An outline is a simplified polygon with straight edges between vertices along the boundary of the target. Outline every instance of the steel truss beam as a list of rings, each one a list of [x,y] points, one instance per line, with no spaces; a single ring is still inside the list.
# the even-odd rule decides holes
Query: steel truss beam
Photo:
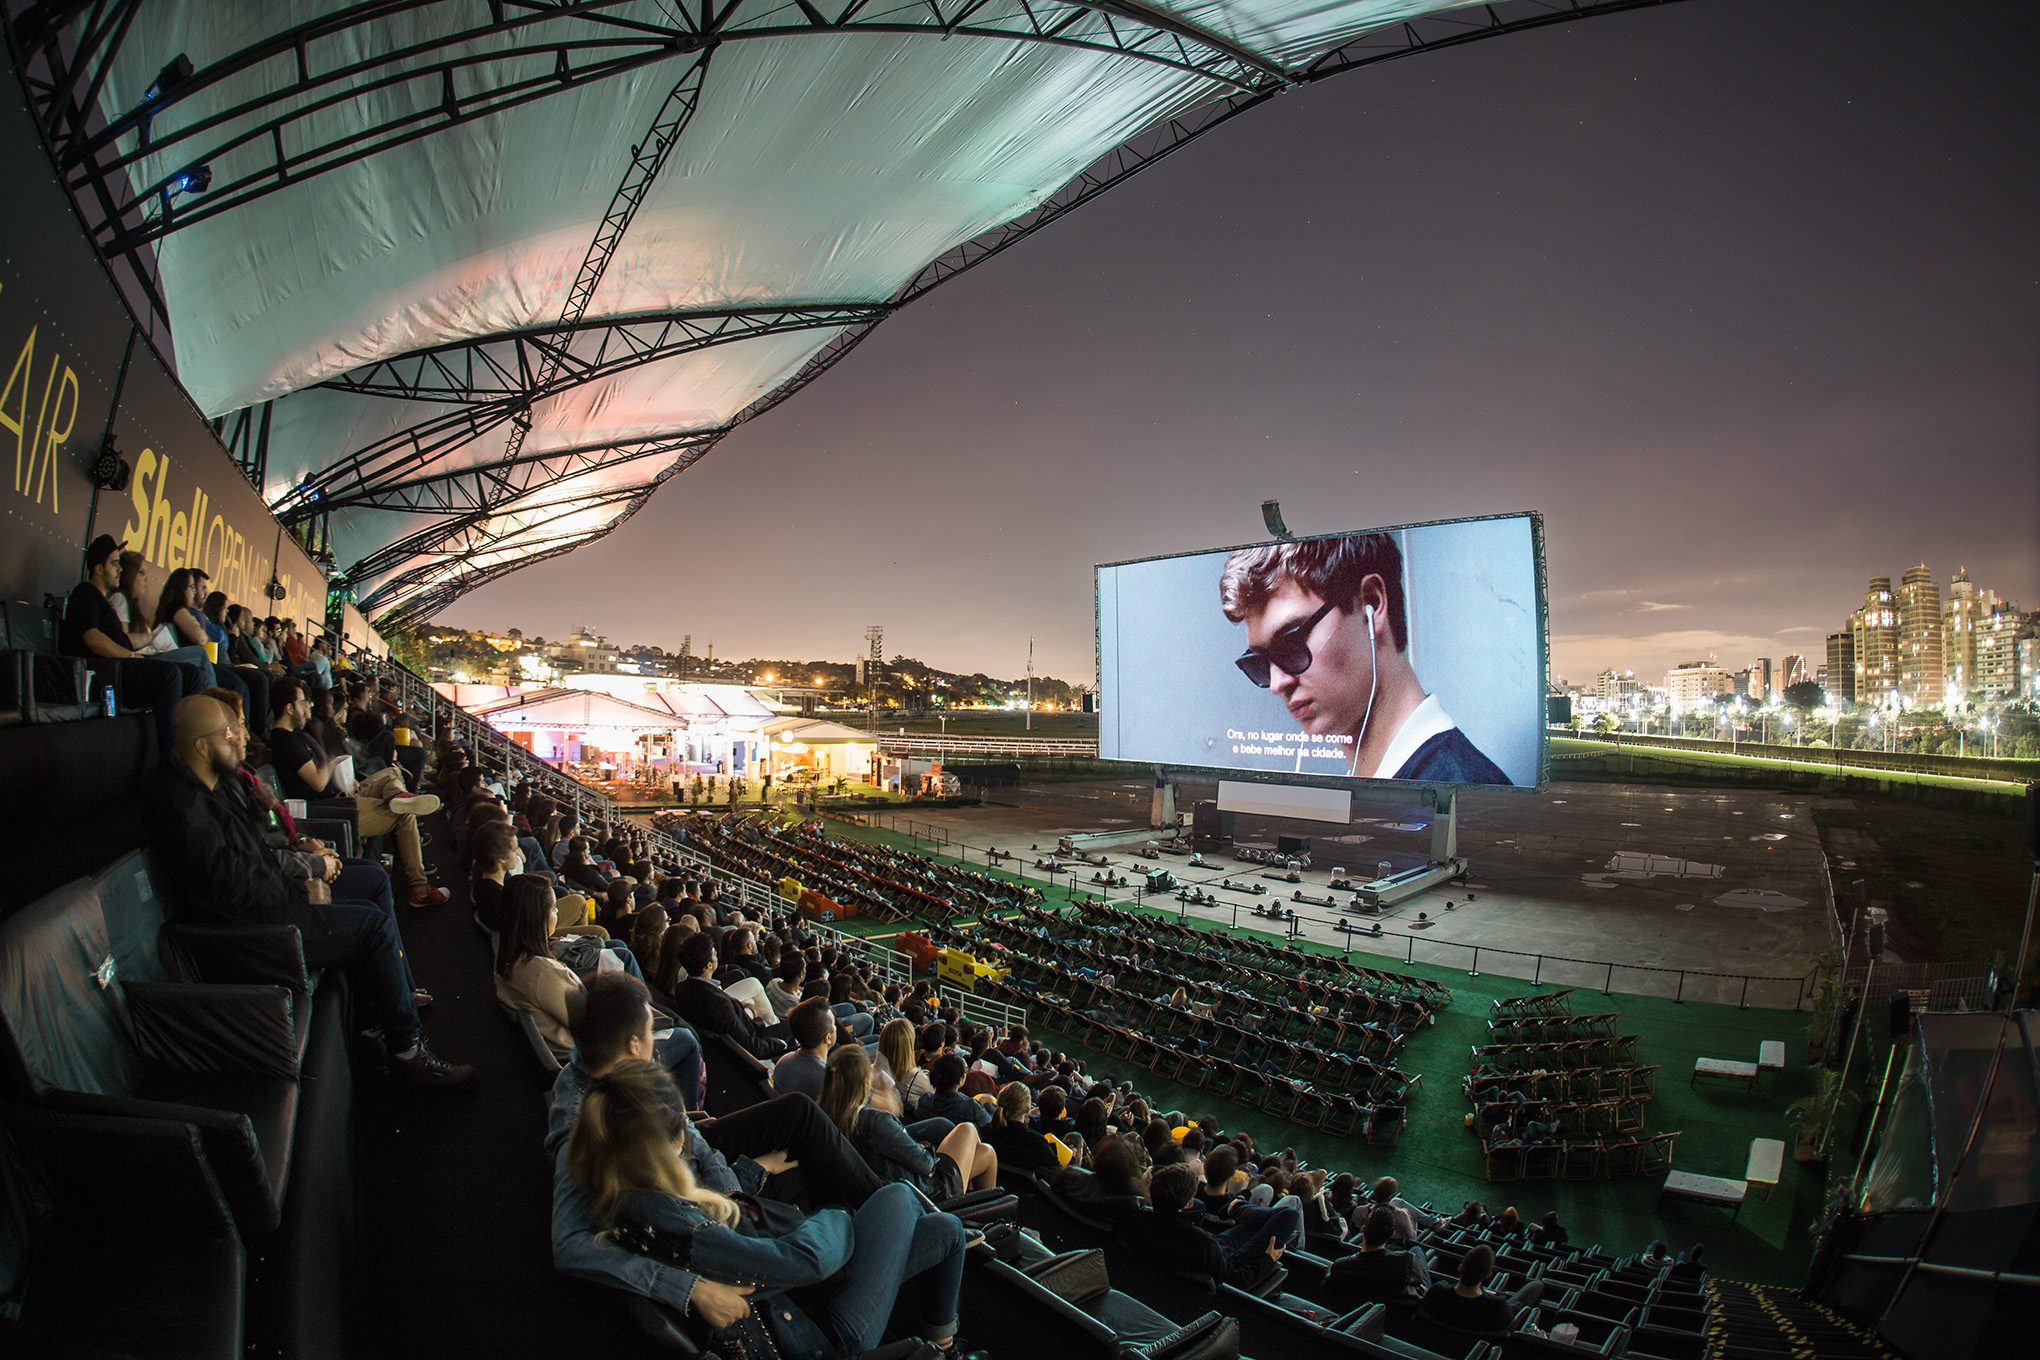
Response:
[[[564,549],[546,550],[549,537],[529,537],[536,524],[496,528],[493,520],[529,512],[530,508],[508,505],[489,513],[469,517],[454,535],[440,534],[435,526],[430,560],[414,565],[369,592],[363,608],[403,607],[422,592],[439,592],[454,581],[480,576],[445,597],[446,603],[477,584]],[[592,497],[574,499],[573,510],[583,511],[615,504],[623,506],[617,516],[597,528],[571,533],[574,546],[606,536],[640,509],[663,483],[694,463],[719,441],[724,432],[718,429],[673,440],[678,455],[640,484],[611,488]],[[393,545],[361,563],[356,580],[369,580],[417,554],[417,550]],[[459,564],[476,556],[512,548],[520,549],[516,558],[463,571]],[[529,548],[543,549],[536,559],[521,550]],[[657,456],[658,451],[647,447],[640,457]]]
[[[401,498],[418,477],[434,477],[432,465],[459,447],[512,421],[526,419],[536,402],[654,362],[724,344],[783,333],[859,325],[885,313],[890,304],[857,302],[760,308],[722,308],[580,324],[562,345],[551,328],[415,353],[378,364],[319,386],[358,394],[446,403],[453,409],[367,445],[296,488],[273,508],[286,523],[294,523],[340,505],[411,509]],[[555,362],[552,381],[542,386],[537,381],[550,353]]]
[[[438,544],[494,518],[518,513],[524,501],[559,481],[612,470],[651,458],[682,459],[689,464],[722,436],[718,429],[622,443],[593,444],[544,454],[527,454],[516,471],[530,469],[530,475],[514,479],[498,464],[455,470],[417,482],[419,504],[414,507],[418,512],[451,517],[450,522],[432,524],[367,556],[348,570],[349,579],[364,583],[400,566],[413,557],[435,553]]]
[[[634,0],[491,0],[491,21],[455,27],[444,36],[323,67],[318,60],[339,34],[419,10],[472,11],[466,0],[366,0],[259,40],[88,129],[84,121],[105,83],[141,0],[100,0],[91,6],[40,5],[18,30],[39,49],[48,71],[30,90],[73,191],[101,188],[114,170],[138,176],[146,159],[165,156],[171,168],[136,188],[110,217],[102,249],[120,254],[303,181],[454,126],[727,42],[841,34],[964,37],[1085,49],[1180,69],[1233,89],[1273,90],[1293,79],[1274,62],[1227,39],[1128,0],[856,0],[829,0],[833,15],[807,0],[702,0],[698,12],[676,4],[665,23],[649,23],[622,13]],[[159,131],[179,106],[266,64],[292,73],[273,89]],[[388,91],[380,120],[322,140],[309,133],[314,117]],[[173,186],[195,166],[224,165],[246,147],[260,158],[213,183],[203,196],[178,203]],[[74,27],[79,35],[68,55],[61,37]],[[154,212],[139,222],[122,222],[138,209]]]

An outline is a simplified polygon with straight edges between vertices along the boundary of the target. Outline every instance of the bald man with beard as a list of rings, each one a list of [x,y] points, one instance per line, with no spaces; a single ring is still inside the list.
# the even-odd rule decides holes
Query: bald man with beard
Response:
[[[170,759],[152,787],[146,818],[158,861],[170,881],[172,907],[179,919],[239,924],[289,925],[298,929],[308,969],[339,968],[346,972],[357,1018],[365,1023],[363,1035],[385,1049],[396,1080],[421,1089],[456,1089],[473,1083],[474,1068],[445,1062],[425,1045],[395,919],[374,903],[333,899],[325,880],[292,877],[265,840],[261,821],[235,775],[240,759],[230,711],[209,696],[189,696],[174,707]]]

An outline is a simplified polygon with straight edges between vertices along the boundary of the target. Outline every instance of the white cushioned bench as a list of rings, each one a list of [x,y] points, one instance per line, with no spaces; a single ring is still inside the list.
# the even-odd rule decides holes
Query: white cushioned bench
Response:
[[[1704,1057],[1696,1059],[1692,1078],[1689,1078],[1689,1087],[1702,1075],[1725,1080],[1737,1080],[1753,1086],[1760,1069],[1757,1063]]]
[[[1660,1201],[1668,1197],[1733,1208],[1738,1214],[1746,1195],[1747,1185],[1745,1181],[1709,1176],[1675,1170],[1669,1173],[1660,1194]]]
[[[1767,1199],[1781,1177],[1785,1146],[1782,1140],[1760,1138],[1752,1140],[1745,1175],[1746,1183],[1765,1186]]]

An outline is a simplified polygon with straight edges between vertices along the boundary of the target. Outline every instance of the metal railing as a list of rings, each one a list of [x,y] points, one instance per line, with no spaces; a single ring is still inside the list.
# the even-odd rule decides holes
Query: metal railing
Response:
[[[939,999],[944,1006],[954,1006],[959,1015],[965,1019],[993,1026],[1002,1031],[1014,1024],[1024,1024],[1027,1018],[1025,1008],[951,985],[940,985],[937,989]]]
[[[1327,945],[1331,942],[1305,938],[1297,927],[1318,924],[1342,936],[1341,957],[1357,953],[1393,958],[1400,946],[1401,962],[1464,969],[1471,978],[1487,973],[1526,979],[1533,986],[1558,986],[1598,991],[1603,995],[1624,994],[1732,1004],[1743,1010],[1753,1005],[1799,1010],[1813,998],[1814,970],[1801,975],[1754,975],[1570,957],[1461,942],[1387,928],[1377,935],[1371,925],[1351,925],[1339,932],[1335,919],[1298,914],[1292,922],[1253,917],[1250,908],[1248,927],[1271,933],[1280,926],[1287,941]],[[1240,907],[1229,902],[1201,908],[1178,902],[1176,919],[1207,921],[1237,929]],[[1096,899],[1099,906],[1167,911],[1138,891],[1131,900]],[[1230,910],[1232,920],[1199,914]],[[1087,903],[1076,903],[1079,914]]]
[[[1075,755],[1097,758],[1098,742],[1072,739],[924,734],[888,734],[880,732],[872,734],[875,744],[885,750],[906,753],[954,753],[959,756],[1008,753],[1019,755]]]
[[[1550,727],[1550,735],[1599,744],[1744,755],[1819,768],[1950,777],[2017,783],[2040,777],[2040,761],[2024,758],[1935,755],[1842,747],[1823,747],[1620,732],[1602,733]]]

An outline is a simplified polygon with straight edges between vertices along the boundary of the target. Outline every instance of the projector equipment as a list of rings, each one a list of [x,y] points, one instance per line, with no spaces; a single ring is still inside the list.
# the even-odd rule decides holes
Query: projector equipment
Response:
[[[1278,836],[1278,851],[1286,855],[1300,855],[1309,854],[1311,847],[1311,843],[1308,837]]]
[[[1146,890],[1151,893],[1168,891],[1174,887],[1173,875],[1168,870],[1158,870],[1146,875]]]

